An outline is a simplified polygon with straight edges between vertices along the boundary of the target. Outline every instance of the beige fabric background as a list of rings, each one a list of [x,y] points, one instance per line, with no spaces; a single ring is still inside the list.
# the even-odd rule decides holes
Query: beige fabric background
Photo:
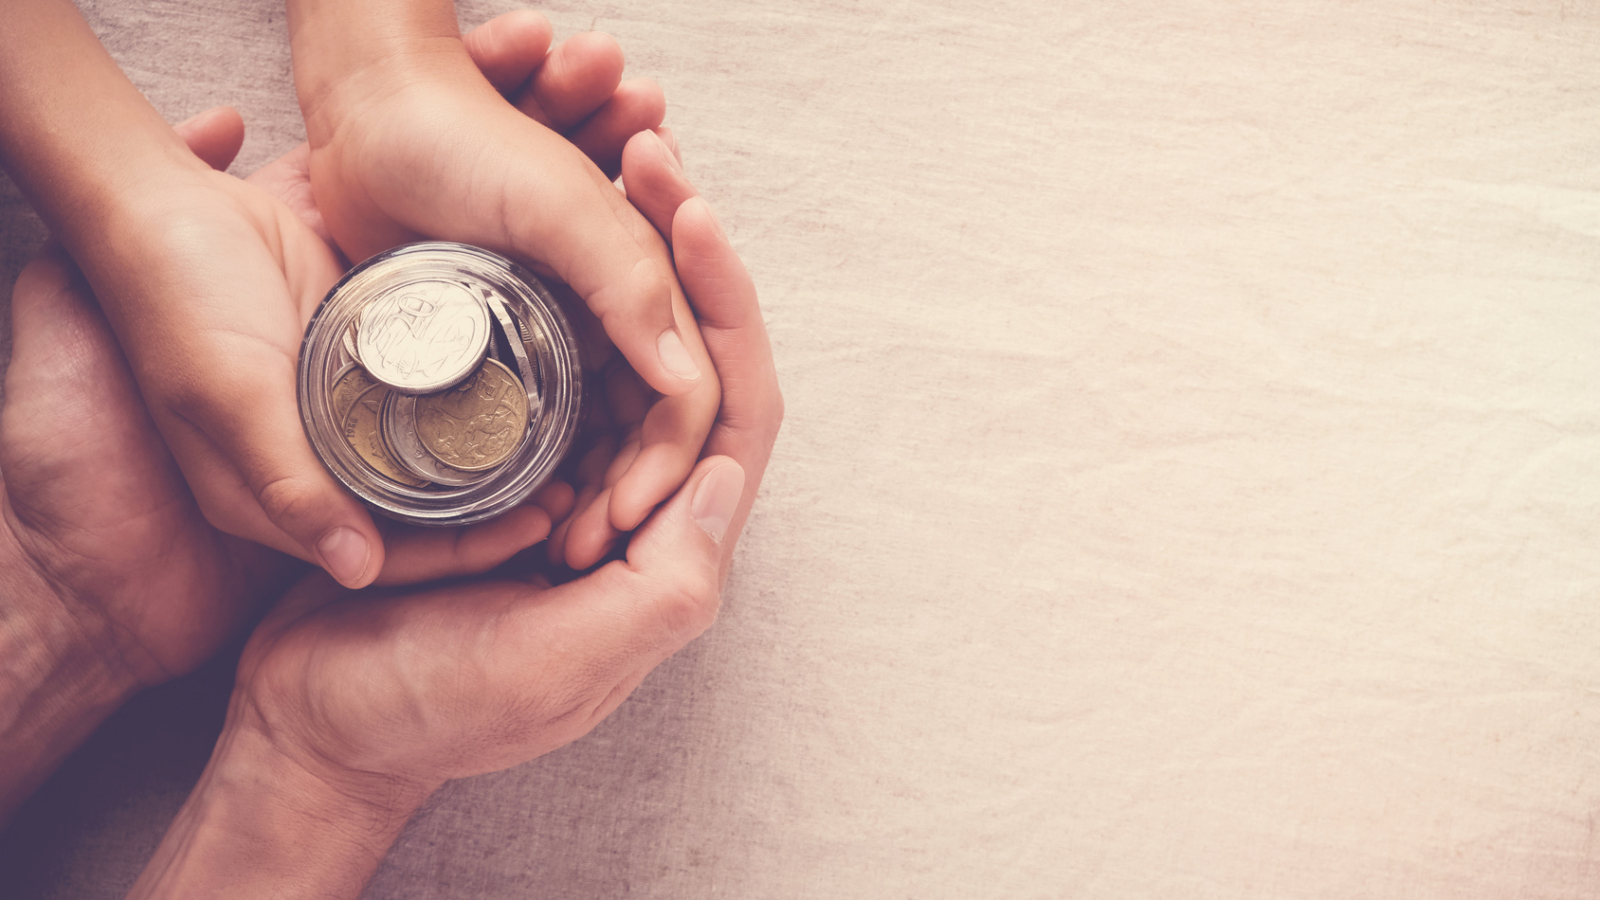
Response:
[[[661,81],[690,172],[720,212],[762,289],[790,414],[714,630],[664,667],[594,735],[541,761],[447,787],[407,831],[369,888],[369,898],[421,898],[1574,898],[1600,895],[1600,200],[1600,7],[1570,2],[1171,0],[1073,2],[561,0],[546,9],[562,35],[594,25],[622,39],[632,71]],[[68,765],[7,836],[0,891],[16,898],[120,897],[202,765],[226,693],[227,660],[186,682],[141,698]],[[237,171],[247,171],[299,140],[281,11],[275,0],[101,0],[87,12],[137,83],[174,120],[221,101],[239,105],[252,131]],[[8,185],[0,220],[7,277],[39,234]],[[461,14],[474,24],[507,4],[474,1]]]

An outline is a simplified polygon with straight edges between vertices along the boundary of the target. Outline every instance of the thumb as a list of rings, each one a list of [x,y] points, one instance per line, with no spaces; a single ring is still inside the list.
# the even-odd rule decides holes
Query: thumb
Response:
[[[204,111],[173,127],[195,155],[217,171],[226,170],[241,149],[244,138],[244,124],[239,113],[231,106],[219,106]]]
[[[639,595],[655,607],[656,619],[668,628],[666,652],[674,652],[710,627],[717,614],[726,559],[725,541],[743,494],[746,473],[731,457],[711,457],[699,463],[686,484],[670,502],[656,512],[630,540],[626,563]]]
[[[184,426],[168,432],[169,444],[187,474],[203,513],[216,527],[317,563],[348,588],[367,586],[382,568],[384,554],[381,536],[365,509],[333,480],[302,437],[292,371],[269,354],[252,355],[248,349],[236,349],[231,360],[236,366],[208,365],[209,377],[196,385],[194,379],[161,380],[152,387]],[[230,467],[239,481],[216,477],[216,471]]]
[[[619,658],[600,668],[622,670],[635,669],[641,656],[646,658],[645,672],[705,631],[715,620],[719,604],[726,537],[744,490],[745,476],[742,467],[729,457],[712,457],[701,461],[679,492],[652,515],[630,540],[626,560],[609,564],[586,577],[550,591],[553,596],[572,594],[570,600],[586,610],[585,618],[597,630],[592,645],[614,647]]]
[[[674,397],[692,391],[705,372],[690,345],[698,342],[682,332],[675,314],[673,269],[664,245],[650,226],[593,164],[553,132],[541,129],[536,137],[546,142],[561,142],[546,157],[552,164],[542,169],[527,167],[517,170],[507,196],[516,198],[506,232],[515,255],[542,262],[583,298],[587,307],[600,322],[607,336],[646,383],[660,393]]]
[[[502,767],[555,748],[582,735],[617,707],[653,668],[709,627],[717,613],[720,575],[728,526],[746,483],[742,468],[728,457],[715,457],[702,461],[676,496],[659,508],[635,535],[626,560],[613,562],[582,578],[553,588],[526,590],[510,608],[496,604],[497,652],[483,663],[493,682],[510,690],[507,705],[528,720],[523,729],[525,738],[509,756],[465,774]]]

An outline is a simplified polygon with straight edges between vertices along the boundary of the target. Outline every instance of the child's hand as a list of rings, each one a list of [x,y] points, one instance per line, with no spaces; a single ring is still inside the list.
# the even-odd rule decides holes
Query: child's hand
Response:
[[[16,89],[0,99],[0,145],[5,161],[83,269],[119,339],[146,405],[208,520],[222,529],[322,565],[345,585],[424,579],[485,569],[545,537],[552,517],[566,514],[571,494],[548,496],[495,521],[457,532],[382,529],[327,473],[303,436],[295,394],[296,357],[307,319],[346,264],[298,213],[316,220],[302,179],[296,196],[292,156],[248,184],[208,167],[225,165],[240,145],[242,125],[231,111],[206,116],[195,156],[124,79],[70,6],[41,1],[22,7],[16,33],[5,36],[0,83]],[[486,26],[472,46],[492,72],[531,75],[533,107],[600,108],[615,85],[614,70],[581,53],[544,55],[545,47],[495,37],[503,23]],[[22,78],[40,56],[70,60],[57,80]],[[597,153],[619,155],[621,138],[608,142],[589,137]],[[546,65],[564,60],[565,76],[540,78]],[[289,192],[287,206],[262,187]]]
[[[699,454],[719,402],[718,382],[673,271],[665,243],[611,183],[607,170],[620,161],[620,140],[660,123],[660,96],[653,86],[631,83],[612,86],[610,98],[596,113],[555,100],[553,90],[567,77],[555,57],[513,100],[538,109],[530,118],[499,93],[512,79],[488,82],[470,62],[470,45],[444,33],[395,39],[370,52],[338,18],[359,4],[290,4],[297,82],[311,146],[310,171],[316,202],[335,241],[353,261],[406,241],[424,238],[462,241],[518,259],[571,285],[597,319],[603,333],[644,383],[628,443],[616,449],[624,462],[602,497],[589,497],[566,556],[573,567],[592,565],[621,532],[633,529],[684,481]],[[569,56],[610,57],[620,74],[620,54],[608,38],[577,38]],[[548,24],[527,13],[525,42],[548,42]],[[594,154],[595,161],[539,119],[567,131]],[[598,502],[600,514],[583,514]]]

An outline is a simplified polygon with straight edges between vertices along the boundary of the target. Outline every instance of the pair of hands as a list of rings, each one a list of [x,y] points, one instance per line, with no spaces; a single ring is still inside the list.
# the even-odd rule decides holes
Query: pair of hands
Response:
[[[616,386],[627,415],[595,472],[594,490],[579,493],[551,547],[573,569],[591,566],[685,480],[698,454],[718,406],[718,383],[660,235],[612,186],[627,137],[659,126],[664,106],[658,89],[648,82],[620,83],[621,53],[609,39],[593,36],[570,40],[545,58],[550,26],[533,13],[505,16],[466,39],[418,39],[324,87],[301,87],[309,142],[304,182],[287,205],[255,186],[200,164],[125,194],[105,228],[107,252],[74,250],[105,310],[152,416],[209,522],[222,530],[319,564],[347,587],[410,582],[485,570],[546,536],[528,515],[451,533],[379,523],[325,471],[302,436],[293,378],[301,337],[315,307],[348,264],[404,241],[425,238],[468,242],[529,263],[573,287],[597,326],[594,365],[619,352],[630,368],[629,384]],[[210,135],[213,147],[227,155],[227,136]],[[309,224],[294,214],[314,206],[318,216]]]
[[[303,578],[257,630],[245,653],[225,735],[209,772],[288,766],[307,803],[360,801],[404,820],[413,804],[444,779],[496,769],[547,751],[582,734],[614,707],[651,668],[710,624],[720,581],[775,438],[782,407],[753,287],[705,204],[695,197],[671,150],[651,130],[624,138],[650,100],[653,88],[617,84],[621,54],[603,38],[577,38],[547,56],[548,26],[527,13],[493,21],[466,40],[478,65],[527,112],[559,126],[601,166],[620,168],[629,190],[626,200],[607,182],[607,196],[626,204],[665,253],[668,243],[705,337],[703,371],[721,376],[722,404],[687,454],[692,470],[682,488],[635,533],[624,561],[558,586],[559,570],[519,572],[509,579],[420,591],[347,591],[320,575]],[[113,331],[66,260],[53,251],[26,269],[13,295],[14,349],[0,434],[8,534],[49,597],[126,691],[190,669],[302,568],[282,556],[212,529],[162,440],[161,413],[140,403],[136,352],[124,360]],[[434,548],[420,544],[412,573],[489,567],[548,533],[554,519],[565,519],[567,558],[587,514],[614,530],[621,481],[656,447],[655,474],[674,470],[658,457],[685,452],[673,442],[651,441],[651,416],[666,420],[672,441],[682,438],[714,378],[702,378],[692,390],[641,409],[638,384],[617,392],[630,399],[613,419],[621,434],[584,465],[591,477],[576,496],[552,489],[524,512]],[[320,225],[305,167],[318,157],[303,147],[250,179],[299,214],[290,220],[238,186],[217,187],[250,198],[245,208],[269,214],[281,249],[299,228],[316,237]],[[237,116],[215,111],[185,125],[185,136],[203,160],[223,166],[240,144]],[[146,886],[181,880],[180,856],[157,856]],[[205,785],[239,783],[220,774],[203,782],[191,804],[215,802]],[[323,264],[310,244],[276,259]],[[283,280],[292,298],[302,270],[285,264]]]

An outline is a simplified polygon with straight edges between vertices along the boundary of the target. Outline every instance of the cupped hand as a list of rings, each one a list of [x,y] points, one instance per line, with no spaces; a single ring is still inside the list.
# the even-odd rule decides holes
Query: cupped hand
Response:
[[[558,488],[492,522],[450,532],[380,524],[327,474],[304,439],[294,392],[294,372],[300,341],[311,313],[345,266],[324,238],[325,229],[307,186],[308,151],[302,147],[245,181],[198,166],[133,204],[141,216],[116,230],[127,237],[92,268],[93,280],[155,423],[188,481],[207,520],[223,530],[317,563],[347,585],[408,582],[484,570],[542,539],[571,504]],[[612,64],[604,56],[528,43],[525,17],[514,15],[491,21],[471,36],[472,59],[512,88],[532,115],[550,117],[546,108],[593,111],[587,123],[603,115],[617,89]],[[204,118],[211,161],[224,166],[240,142],[238,116],[226,110]],[[577,124],[571,132],[602,158],[619,155],[623,140]]]
[[[647,81],[619,82],[622,58],[614,42],[598,34],[568,40],[531,79],[485,69],[486,79],[468,61],[474,42],[440,38],[410,53],[396,53],[323,91],[305,87],[317,54],[297,47],[297,76],[311,144],[310,171],[316,202],[337,245],[354,260],[407,241],[428,238],[474,243],[527,263],[573,288],[603,335],[602,354],[618,351],[638,389],[628,389],[628,429],[604,454],[620,461],[607,488],[582,499],[563,556],[574,569],[593,565],[613,543],[681,485],[700,452],[718,406],[720,388],[661,237],[612,184],[626,137],[659,126],[663,110],[659,89]],[[610,78],[578,103],[557,99],[578,60],[609,66]],[[549,44],[549,25],[537,14],[525,13],[516,39],[533,48]],[[593,100],[609,96],[596,110]]]
[[[629,145],[622,164],[632,200],[672,241],[678,272],[693,303],[726,391],[704,455],[684,486],[632,535],[625,558],[558,586],[542,575],[422,590],[346,592],[319,575],[301,582],[257,629],[242,658],[228,728],[265,736],[281,753],[343,795],[381,802],[383,797],[424,794],[446,779],[500,769],[543,753],[583,735],[620,703],[651,669],[710,625],[737,536],[750,510],[782,418],[782,401],[753,285],[708,208],[642,134]]]
[[[0,413],[0,465],[4,527],[62,605],[62,612],[95,646],[109,667],[146,686],[186,672],[208,656],[267,599],[278,596],[299,567],[286,556],[212,528],[148,412],[133,373],[82,276],[60,248],[52,245],[23,270],[12,292],[13,350],[6,376],[6,405]],[[385,581],[416,580],[492,567],[547,532],[551,515],[563,516],[571,503],[559,486],[539,497],[539,504],[471,530],[448,534],[432,530],[392,528],[388,543],[399,551],[382,576]],[[474,57],[493,75],[520,84],[557,61],[563,77],[537,92],[539,102],[569,109],[606,103],[598,88],[608,84],[614,65],[559,50],[551,57],[517,38],[525,23],[514,15],[492,21],[471,34]],[[248,179],[293,214],[290,219],[257,195],[250,200],[303,241],[308,266],[331,264],[329,252],[301,232],[322,233],[306,172],[307,147],[301,146]],[[198,158],[217,170],[227,166],[243,142],[242,124],[234,111],[219,107],[176,127]],[[619,158],[624,139],[590,141],[595,153]],[[203,468],[199,487],[216,484],[215,472]],[[199,464],[224,468],[226,461],[202,455]],[[530,114],[545,115],[534,99],[526,100]],[[294,318],[295,340],[304,324]],[[289,434],[301,435],[297,420]],[[286,443],[276,434],[270,446]]]

